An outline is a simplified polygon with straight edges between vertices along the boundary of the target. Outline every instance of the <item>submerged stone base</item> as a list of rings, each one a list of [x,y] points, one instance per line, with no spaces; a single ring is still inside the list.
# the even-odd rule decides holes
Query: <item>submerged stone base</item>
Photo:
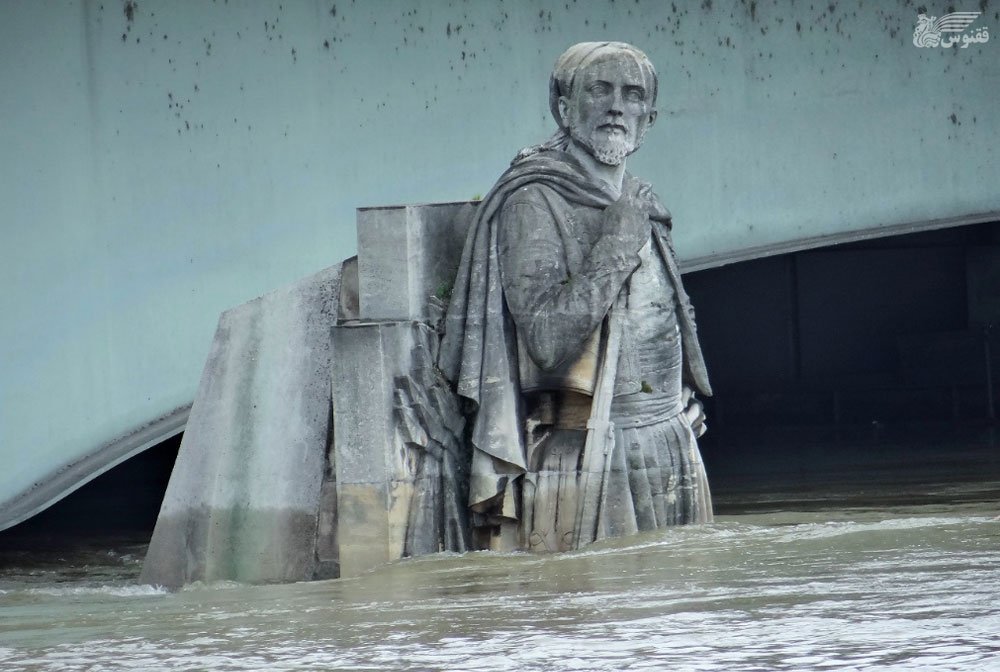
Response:
[[[338,316],[342,264],[336,266],[222,314],[142,571],[141,581],[172,587],[195,581],[230,580],[253,582],[296,581],[336,575],[336,558],[329,550],[329,525],[321,525],[317,515],[325,492],[330,492],[333,471],[329,454],[332,430],[329,385],[331,365],[330,330]]]
[[[375,322],[340,326],[334,329],[334,398],[336,465],[339,555],[341,576],[352,576],[391,560],[447,550],[462,551],[468,549],[465,482],[469,459],[461,440],[464,424],[456,399],[434,366],[438,336],[430,326],[419,322]]]
[[[474,206],[460,203],[368,209],[359,212],[359,256],[222,314],[142,571],[142,581],[172,587],[196,581],[286,582],[354,575],[402,557],[469,548],[467,516],[468,455],[463,443],[464,420],[456,398],[435,367],[438,339],[434,323],[440,316],[462,251],[461,214]]]

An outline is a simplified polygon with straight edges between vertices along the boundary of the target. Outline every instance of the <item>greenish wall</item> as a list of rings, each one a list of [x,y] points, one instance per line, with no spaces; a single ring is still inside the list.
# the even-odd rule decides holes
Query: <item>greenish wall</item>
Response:
[[[645,49],[661,72],[660,120],[630,167],[653,183],[674,214],[681,256],[703,257],[825,234],[946,218],[981,218],[1000,210],[997,104],[1000,100],[1000,17],[995,2],[968,3],[999,39],[963,49],[916,49],[911,40],[917,12],[915,2],[761,2],[652,0],[477,2],[294,0],[250,2],[194,0],[8,0],[0,5],[0,242],[0,507],[68,463],[191,401],[220,311],[347,258],[355,252],[354,209],[364,205],[461,200],[486,191],[517,149],[549,135],[546,80],[555,57],[573,41],[621,38]]]

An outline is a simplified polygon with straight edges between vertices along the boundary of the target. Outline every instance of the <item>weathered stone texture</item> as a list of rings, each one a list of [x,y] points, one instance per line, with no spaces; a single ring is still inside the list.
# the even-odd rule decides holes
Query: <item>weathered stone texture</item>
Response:
[[[419,322],[363,322],[334,328],[333,401],[335,428],[339,561],[342,576],[356,575],[380,564],[407,556],[467,548],[463,484],[468,458],[460,444],[464,423],[455,397],[434,367],[438,334],[427,325]]]
[[[434,320],[436,316],[428,301],[430,297],[444,298],[450,292],[465,241],[468,216],[463,216],[472,206],[467,202],[361,209],[358,213],[358,268],[361,318],[375,320]]]
[[[256,582],[305,580],[334,573],[336,557],[328,538],[317,541],[317,533],[333,534],[325,517],[322,531],[317,528],[317,517],[324,491],[329,501],[331,485],[328,458],[331,414],[329,385],[331,365],[330,329],[337,318],[342,267],[338,265],[222,314],[142,572],[143,582],[176,587],[193,581],[230,580]]]
[[[454,394],[435,366],[439,337],[433,325],[440,319],[464,240],[462,211],[469,203],[370,209],[359,211],[359,255],[337,266],[222,314],[142,573],[142,581],[174,587],[195,581],[230,580],[251,582],[290,581],[349,576],[400,557],[468,548],[466,512],[468,457],[461,440],[465,422]]]

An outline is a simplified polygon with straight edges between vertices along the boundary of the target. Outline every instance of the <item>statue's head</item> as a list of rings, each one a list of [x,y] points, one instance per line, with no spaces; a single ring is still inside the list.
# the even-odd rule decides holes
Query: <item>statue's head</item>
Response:
[[[568,134],[571,141],[583,147],[601,163],[616,167],[640,147],[646,130],[656,121],[657,76],[653,65],[642,51],[628,44],[620,42],[584,42],[572,46],[558,58],[550,80],[550,108],[560,128]]]

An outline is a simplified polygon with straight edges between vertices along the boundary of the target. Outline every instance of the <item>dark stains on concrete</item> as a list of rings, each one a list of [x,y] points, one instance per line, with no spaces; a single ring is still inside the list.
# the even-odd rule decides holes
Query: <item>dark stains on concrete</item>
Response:
[[[855,0],[837,3],[833,0],[783,0],[740,0],[715,6],[714,0],[700,0],[696,3],[665,3],[661,0],[637,1],[633,19],[623,18],[632,2],[619,1],[613,5],[616,17],[603,24],[605,28],[616,29],[635,27],[636,18],[648,10],[643,27],[650,41],[662,41],[661,47],[673,50],[679,60],[677,77],[691,79],[693,74],[687,66],[696,59],[709,60],[715,56],[728,63],[740,63],[741,58],[752,64],[746,71],[747,77],[756,81],[781,80],[781,69],[771,72],[772,65],[788,57],[788,50],[806,52],[813,46],[817,47],[815,56],[810,59],[815,68],[828,65],[817,74],[825,77],[827,68],[834,77],[860,62],[860,53],[853,59],[845,57],[849,50],[862,49],[868,66],[879,68],[890,67],[898,61],[899,54],[894,44],[890,49],[884,42],[888,38],[905,47],[909,55],[925,62],[933,56],[929,51],[910,48],[908,43],[915,19],[917,0],[900,0],[885,9]],[[348,29],[357,25],[358,16],[353,5],[343,0],[331,5],[328,0],[315,9],[323,26],[302,54],[289,44],[289,51],[273,50],[267,41],[280,40],[278,18],[274,18],[272,7],[267,20],[263,21],[267,40],[261,40],[259,13],[253,20],[254,29],[242,24],[238,25],[247,35],[241,48],[249,48],[248,42],[264,42],[263,54],[287,63],[290,52],[293,64],[301,54],[305,60],[325,56],[319,60],[338,62],[345,56],[349,44],[355,43]],[[479,47],[480,30],[492,28],[498,32],[508,30],[509,14],[499,9],[486,19],[481,13],[470,16],[455,1],[447,13],[438,17],[448,19],[444,31],[451,45],[442,56],[446,60],[440,64],[446,76],[449,68],[460,81],[475,81],[476,68],[489,65],[495,55]],[[579,39],[602,39],[600,16],[583,9],[587,4],[572,5],[559,3],[540,10],[537,4],[512,10],[529,32],[541,33],[564,29],[571,24],[579,28],[586,26],[594,34],[584,35]],[[408,49],[424,49],[441,27],[438,20],[431,25],[414,0],[413,4],[394,15],[395,21],[383,11],[367,18],[366,24],[396,27],[395,50],[404,55]],[[212,54],[212,44],[205,38],[202,52],[195,36],[185,48],[186,52],[203,60]],[[170,31],[170,37],[154,27],[147,39],[147,44],[160,45],[159,36],[163,34],[164,46],[169,50],[178,36],[176,29]],[[149,3],[130,1],[136,7],[141,4],[142,16],[133,8],[133,20],[152,23]],[[865,36],[871,38],[873,33],[882,33],[877,41],[864,47],[859,44]],[[123,42],[131,43],[130,25],[121,25]],[[180,127],[179,131],[196,131],[200,126],[193,121]],[[174,91],[186,89],[191,83],[174,82],[169,85]],[[193,112],[194,108],[181,112],[178,120],[170,119],[178,125]],[[922,76],[915,70],[907,73],[904,67],[902,74],[912,80]],[[220,37],[223,50],[228,53],[232,42]],[[856,30],[859,43],[847,45]],[[785,91],[789,100],[797,96],[797,91]],[[409,88],[419,88],[419,84],[408,78]],[[956,57],[969,55],[969,49],[964,53],[951,50]],[[288,15],[282,30],[292,28]],[[477,63],[477,51],[482,51],[483,61]],[[606,37],[613,39],[626,37],[608,33]],[[375,103],[378,110],[386,104],[369,101],[368,105]],[[181,109],[181,103],[177,102],[170,112]],[[432,109],[429,97],[425,102],[425,109]],[[988,1],[977,0],[981,7],[987,7]],[[477,28],[475,22],[483,20],[484,26]],[[791,39],[792,27],[799,39]],[[953,126],[961,124],[956,114]],[[767,49],[773,45],[779,45],[773,52]],[[208,103],[203,99],[197,99],[199,105]],[[882,57],[875,53],[875,48],[882,52]],[[734,62],[732,54],[739,54]],[[247,125],[244,118],[239,125]],[[187,57],[180,61],[190,63]]]

